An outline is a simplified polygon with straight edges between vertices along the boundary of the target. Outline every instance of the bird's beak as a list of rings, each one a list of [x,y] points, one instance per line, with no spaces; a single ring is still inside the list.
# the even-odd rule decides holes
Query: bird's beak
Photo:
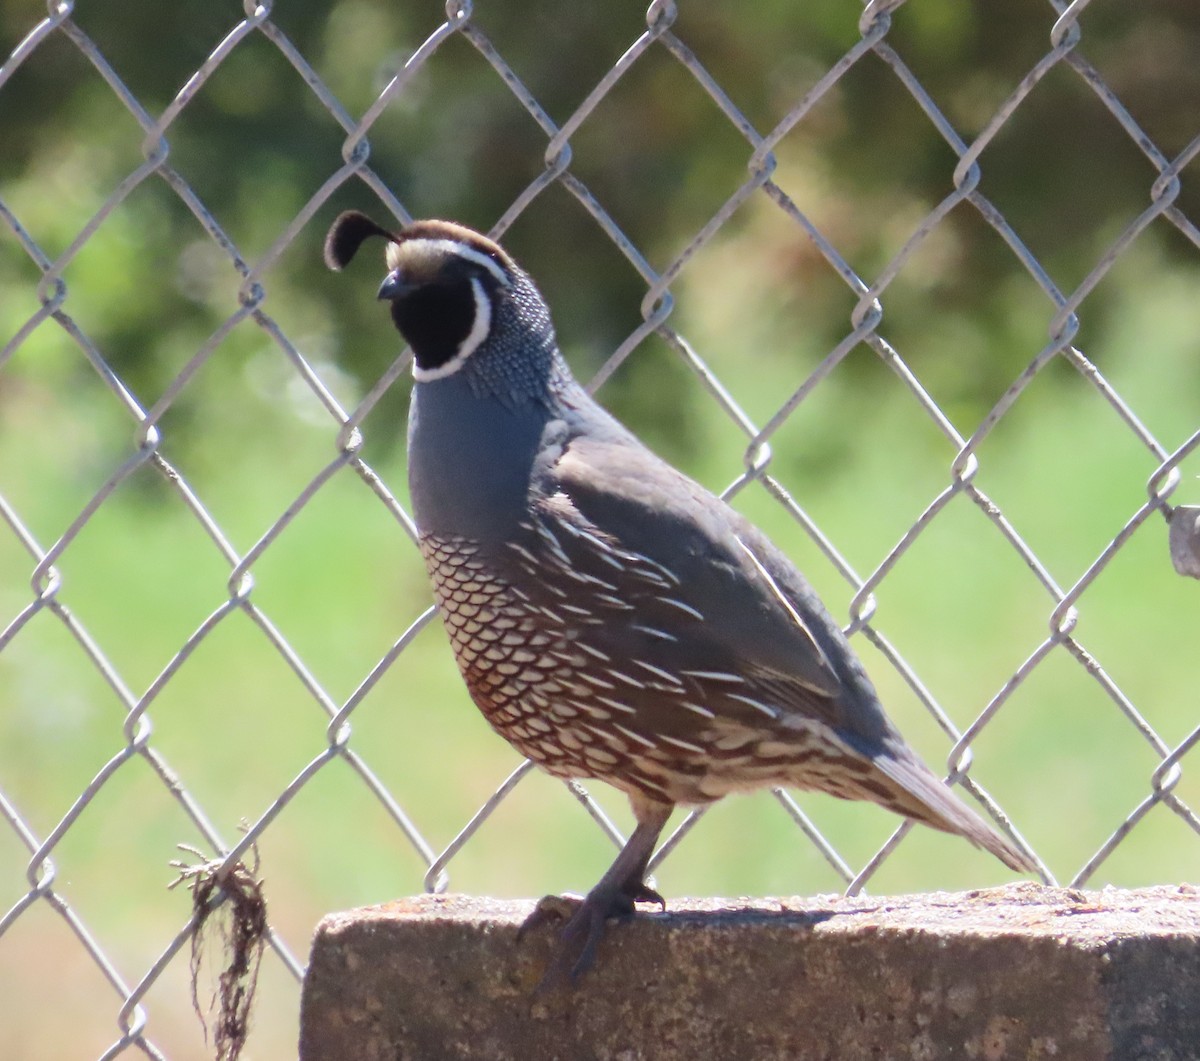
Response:
[[[398,270],[393,270],[386,276],[377,292],[377,300],[394,300],[412,290],[412,286],[403,279]]]

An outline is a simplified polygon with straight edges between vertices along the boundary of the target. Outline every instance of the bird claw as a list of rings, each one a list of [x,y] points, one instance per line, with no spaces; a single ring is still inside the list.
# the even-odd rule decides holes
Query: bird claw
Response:
[[[601,893],[594,892],[583,898],[573,895],[549,895],[540,900],[534,910],[518,929],[518,944],[529,931],[548,923],[566,921],[550,963],[534,993],[541,994],[560,986],[573,986],[594,963],[606,923],[611,918],[627,918],[635,913],[635,901],[654,902],[665,911],[666,901],[659,893],[642,882],[629,883],[617,890]]]
[[[639,882],[634,886],[627,888],[624,893],[632,902],[648,902],[657,904],[662,911],[666,911],[666,899],[654,889],[650,887],[643,882]]]
[[[534,993],[540,995],[559,987],[573,987],[580,977],[594,965],[607,918],[613,916],[628,916],[632,910],[625,910],[625,903],[612,904],[591,895],[585,899],[547,895],[525,921],[517,935],[518,940],[529,929],[544,923],[566,919],[550,961]]]
[[[529,932],[537,929],[546,924],[560,922],[569,922],[585,900],[582,896],[568,894],[566,895],[546,895],[536,903],[534,910],[523,922],[518,929],[517,939],[518,945]]]

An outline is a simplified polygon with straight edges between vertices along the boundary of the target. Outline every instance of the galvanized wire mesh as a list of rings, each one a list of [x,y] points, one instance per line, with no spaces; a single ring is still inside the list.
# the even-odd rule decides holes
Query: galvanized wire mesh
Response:
[[[1178,792],[1185,756],[1200,738],[1200,724],[1175,743],[1160,734],[1076,634],[1082,597],[1134,535],[1159,535],[1166,558],[1166,523],[1184,462],[1200,445],[1200,430],[1174,446],[1156,438],[1121,394],[1076,346],[1080,308],[1144,229],[1167,224],[1200,253],[1200,227],[1177,206],[1183,172],[1200,151],[1200,134],[1172,159],[1158,149],[1087,57],[1081,20],[1089,3],[1051,1],[1056,17],[1042,53],[976,137],[966,141],[889,40],[892,16],[903,0],[871,2],[857,16],[859,38],[768,130],[759,131],[676,31],[677,6],[654,0],[641,27],[629,26],[629,47],[563,123],[554,122],[476,19],[468,0],[447,3],[442,20],[360,116],[351,115],[274,19],[273,5],[248,2],[219,44],[157,116],[144,106],[75,18],[75,4],[51,1],[46,17],[29,27],[0,70],[0,107],[6,83],[53,42],[77,49],[140,128],[142,158],[60,254],[44,250],[37,230],[0,199],[0,238],[37,268],[37,308],[0,350],[0,372],[38,329],[56,327],[93,368],[134,430],[134,446],[52,540],[42,540],[19,509],[0,495],[0,515],[26,559],[30,592],[13,614],[1,615],[0,653],[20,644],[29,625],[51,617],[120,702],[119,746],[66,812],[42,828],[47,813],[10,798],[0,775],[0,813],[26,855],[24,892],[5,896],[0,938],[41,911],[53,911],[112,990],[114,1024],[106,1059],[130,1050],[162,1058],[152,997],[166,970],[186,964],[193,917],[140,968],[117,968],[109,941],[84,912],[89,903],[56,871],[56,855],[68,834],[97,827],[90,809],[114,780],[147,766],[195,833],[226,866],[242,860],[316,776],[338,761],[352,769],[423,864],[427,890],[447,887],[461,851],[531,768],[519,766],[440,853],[423,830],[420,800],[393,792],[378,771],[387,750],[355,742],[354,714],[434,615],[428,607],[404,630],[348,697],[330,691],[285,633],[285,618],[259,604],[254,568],[332,479],[347,472],[360,478],[397,527],[397,554],[416,530],[390,484],[363,458],[364,422],[408,366],[401,357],[353,408],[340,403],[314,359],[271,312],[267,274],[295,244],[317,249],[333,197],[347,184],[365,185],[399,221],[411,215],[371,163],[369,136],[380,115],[403,98],[427,62],[454,38],[468,42],[495,71],[494,91],[510,94],[545,134],[541,170],[491,227],[498,238],[550,188],[573,196],[645,283],[641,323],[620,343],[591,381],[599,389],[651,335],[666,342],[744,437],[743,472],[724,489],[729,498],[756,483],[779,503],[849,584],[851,633],[875,645],[947,736],[949,778],[965,786],[1003,827],[1021,829],[971,776],[973,747],[1016,691],[1048,659],[1071,658],[1126,722],[1129,739],[1147,744],[1155,759],[1142,796],[1085,863],[1064,873],[1074,885],[1095,882],[1112,853],[1154,807],[1165,807],[1187,825],[1191,844],[1200,844],[1200,817]],[[810,241],[856,299],[844,336],[762,423],[751,417],[676,324],[673,285],[745,202],[768,199],[798,241]],[[803,403],[821,402],[821,385],[853,351],[866,344],[954,451],[946,485],[865,577],[856,570],[772,471],[773,440]],[[852,68],[869,57],[890,69],[889,92],[908,92],[956,157],[945,198],[915,223],[905,244],[873,278],[864,280],[774,176],[777,148]],[[899,562],[946,510],[964,499],[973,505],[1041,587],[1047,632],[970,724],[961,729],[874,621],[878,593]],[[953,210],[971,209],[999,236],[1054,310],[1045,344],[971,433],[961,433],[881,330],[887,288]],[[154,404],[143,405],[75,314],[65,272],[108,219],[145,182],[161,182],[186,206],[240,282],[222,325],[200,345]],[[340,162],[259,257],[248,258],[171,159],[171,128],[226,60],[251,36],[271,42],[345,134]],[[1114,414],[1113,427],[1145,450],[1153,470],[1119,532],[1069,585],[1061,585],[1004,511],[978,484],[979,450],[1032,382],[1050,362],[1066,363]],[[211,506],[164,450],[164,416],[229,335],[246,321],[258,328],[324,410],[333,454],[249,549],[237,549]],[[572,169],[572,139],[632,67],[649,53],[675,62],[713,102],[749,150],[744,178],[669,262],[655,269],[596,194]],[[983,152],[1020,115],[1026,99],[1051,72],[1066,70],[1095,96],[1152,167],[1147,207],[1120,230],[1074,290],[1062,291],[1003,214],[980,190]],[[239,633],[271,648],[326,719],[324,745],[264,809],[248,807],[245,831],[233,842],[211,820],[191,778],[176,771],[151,720],[156,702],[217,629],[239,612],[252,622]],[[147,470],[158,476],[221,557],[226,573],[220,601],[141,692],[76,611],[60,563],[113,493]],[[908,830],[901,825],[867,862],[854,866],[787,791],[774,795],[852,893],[868,884]],[[273,929],[267,938],[275,961],[298,981],[304,958]],[[619,845],[620,831],[582,786],[570,786],[602,830]],[[694,812],[668,838],[653,865],[668,857],[701,816]],[[1045,879],[1054,881],[1052,852],[1040,852]]]

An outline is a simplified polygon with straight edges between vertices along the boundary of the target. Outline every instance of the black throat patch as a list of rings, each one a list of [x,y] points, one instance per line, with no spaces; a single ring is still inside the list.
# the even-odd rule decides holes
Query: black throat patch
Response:
[[[475,297],[470,280],[466,278],[449,283],[424,286],[392,303],[392,317],[396,326],[412,348],[417,365],[421,369],[436,369],[453,359],[473,329],[476,313]]]

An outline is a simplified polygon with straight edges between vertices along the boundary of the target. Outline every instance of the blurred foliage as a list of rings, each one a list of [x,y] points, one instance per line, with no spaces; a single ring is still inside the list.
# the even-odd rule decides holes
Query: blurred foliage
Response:
[[[249,263],[257,260],[339,164],[343,132],[271,42],[252,32],[212,74],[167,132],[170,164],[195,191]],[[871,56],[854,66],[780,145],[776,179],[868,283],[950,188],[955,156],[886,64]],[[236,307],[240,278],[177,195],[154,175],[108,218],[66,272],[72,314],[144,404],[154,403],[191,353]],[[661,48],[652,48],[601,103],[572,140],[572,168],[657,268],[665,266],[745,177],[750,148],[681,66]],[[982,189],[1065,291],[1077,284],[1106,244],[1145,206],[1153,169],[1077,74],[1060,65],[1036,89],[984,154]],[[455,37],[419,72],[371,131],[372,163],[412,214],[447,216],[487,229],[541,169],[546,137],[469,42]],[[885,295],[886,334],[949,404],[975,421],[1044,340],[1045,314],[1013,316],[1014,284],[1046,307],[1003,242],[968,208],[958,208]],[[57,34],[4,87],[0,195],[48,255],[61,253],[114,188],[141,160],[142,132],[79,51]],[[846,0],[775,2],[756,5],[683,4],[674,28],[762,134],[770,130],[858,37]],[[1044,0],[1012,0],[1002,5],[920,0],[898,10],[888,38],[965,140],[974,137],[1046,49],[1055,12]],[[645,285],[567,192],[552,187],[518,220],[505,241],[545,287],[572,359],[594,369],[637,326]],[[1200,8],[1191,0],[1155,0],[1137,5],[1095,5],[1083,14],[1081,48],[1168,157],[1192,137],[1200,104]],[[641,0],[588,4],[505,0],[477,4],[474,18],[556,123],[565,122],[645,24]],[[353,205],[382,213],[370,193],[352,179],[266,275],[267,309],[314,359],[334,361],[361,395],[396,353],[384,316],[367,310],[363,282],[329,277],[319,261],[320,236],[337,208]],[[831,349],[849,329],[850,293],[799,230],[760,199],[739,211],[717,237],[731,265],[770,282],[750,285],[727,342],[767,317],[775,334],[795,332],[814,359]],[[271,15],[353,116],[359,114],[444,15],[440,4],[367,0],[289,0]],[[152,118],[161,113],[240,16],[240,5],[199,0],[79,3],[74,16]],[[698,443],[698,415],[685,403],[670,431],[660,431],[643,385],[651,362],[637,359],[608,386],[605,399],[675,456]],[[34,313],[36,271],[6,230],[0,233],[0,331],[7,339]],[[229,354],[183,393],[171,414],[182,430],[203,386],[220,387],[263,341],[254,329],[236,329]],[[10,48],[32,24],[30,4],[0,0],[0,36]],[[395,437],[404,393],[400,387],[374,418],[373,441]],[[1180,208],[1200,214],[1200,184],[1185,173]],[[689,328],[688,271],[684,271],[676,325]],[[1166,255],[1194,249],[1161,225]],[[935,338],[967,335],[949,358]],[[1090,320],[1103,329],[1106,305],[1097,302]],[[333,337],[358,331],[363,341],[342,345]]]

